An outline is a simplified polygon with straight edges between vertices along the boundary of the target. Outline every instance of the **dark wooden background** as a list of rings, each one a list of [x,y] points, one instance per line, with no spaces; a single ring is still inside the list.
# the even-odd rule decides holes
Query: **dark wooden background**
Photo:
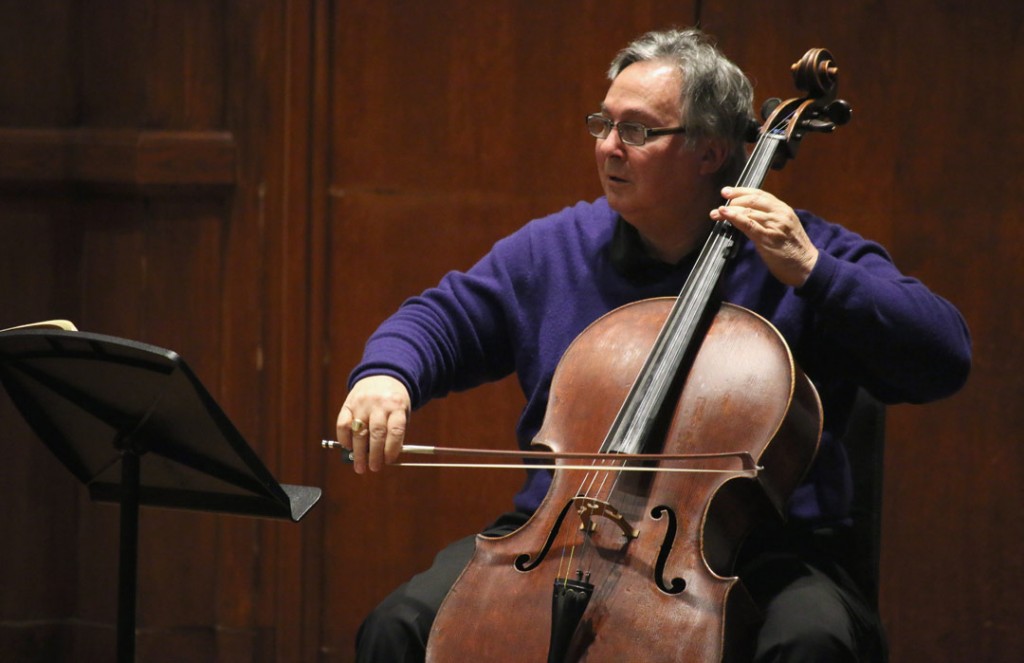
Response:
[[[596,108],[607,86],[602,73],[616,50],[645,29],[701,23],[756,83],[757,99],[794,94],[787,67],[809,47],[828,46],[841,66],[841,93],[855,107],[852,124],[830,137],[810,136],[796,161],[766,184],[780,196],[887,244],[899,265],[960,306],[975,336],[975,369],[965,391],[939,404],[894,407],[889,412],[880,606],[896,661],[1015,661],[1024,647],[1022,632],[1022,469],[1022,251],[1024,6],[1015,0],[862,2],[547,2],[271,0],[1,0],[0,5],[0,327],[56,317],[71,318],[81,329],[131,338],[176,350],[184,356],[280,481],[323,487],[323,500],[299,525],[190,512],[144,509],[141,529],[138,661],[349,661],[359,618],[391,587],[427,562],[435,549],[506,508],[520,477],[397,470],[356,478],[319,447],[345,394],[345,379],[367,335],[396,305],[454,268],[466,268],[498,239],[533,217],[599,194],[582,116]],[[95,503],[31,433],[5,395],[0,401],[0,659],[19,662],[112,660],[116,611],[117,508]],[[415,442],[505,446],[522,400],[513,381],[426,406],[411,422]]]

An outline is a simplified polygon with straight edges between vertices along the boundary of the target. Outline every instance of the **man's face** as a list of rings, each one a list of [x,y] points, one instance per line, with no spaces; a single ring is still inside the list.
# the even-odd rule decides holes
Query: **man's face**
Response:
[[[687,213],[694,205],[695,182],[702,174],[699,153],[686,145],[686,135],[680,134],[649,137],[643,146],[624,145],[615,129],[608,136],[595,142],[595,156],[601,184],[611,207],[643,233],[653,224],[665,224],[669,218],[678,224],[688,217]],[[648,61],[631,64],[621,72],[611,84],[602,105],[602,114],[614,121],[639,122],[652,129],[680,126],[680,99],[682,75],[676,67],[666,62]],[[701,200],[701,209],[706,209],[706,201]]]

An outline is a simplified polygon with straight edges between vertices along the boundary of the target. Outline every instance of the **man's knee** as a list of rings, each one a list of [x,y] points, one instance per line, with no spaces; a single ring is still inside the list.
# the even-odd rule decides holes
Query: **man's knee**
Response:
[[[828,661],[838,663],[858,661],[858,646],[854,618],[842,591],[823,574],[815,570],[811,570],[785,587],[767,605],[758,644],[757,663],[780,662],[796,663]]]
[[[856,652],[856,644],[848,634],[830,625],[824,625],[813,619],[808,619],[805,623],[793,624],[785,631],[763,632],[758,644],[757,663],[781,662],[792,663],[819,663],[825,661],[832,663],[855,663],[858,659]]]
[[[434,609],[406,596],[394,595],[371,612],[361,626],[356,637],[357,660],[369,662],[391,661],[400,662],[423,661],[425,654],[426,641],[435,615]]]

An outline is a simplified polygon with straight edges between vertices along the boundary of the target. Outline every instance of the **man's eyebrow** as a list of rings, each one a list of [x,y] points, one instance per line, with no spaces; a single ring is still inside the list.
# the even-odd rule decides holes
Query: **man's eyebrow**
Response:
[[[633,117],[630,121],[635,122],[639,121],[644,122],[655,122],[657,119],[647,111],[643,109],[634,107],[628,107],[620,114],[624,117]],[[600,113],[610,117],[611,114],[603,101],[600,104]]]

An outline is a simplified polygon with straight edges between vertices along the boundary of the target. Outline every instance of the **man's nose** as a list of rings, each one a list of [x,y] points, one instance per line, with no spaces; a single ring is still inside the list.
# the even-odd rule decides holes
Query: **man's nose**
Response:
[[[598,142],[598,149],[603,153],[610,154],[614,153],[623,154],[625,151],[625,143],[623,143],[620,135],[616,127],[612,127],[607,136],[596,139]]]

